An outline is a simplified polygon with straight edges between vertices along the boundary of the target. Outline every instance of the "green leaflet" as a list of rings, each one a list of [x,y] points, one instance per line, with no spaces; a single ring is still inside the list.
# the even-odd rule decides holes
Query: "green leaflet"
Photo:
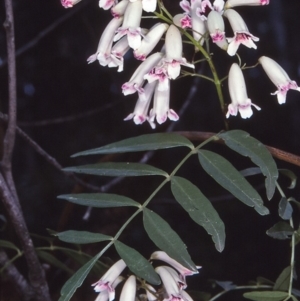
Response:
[[[291,266],[288,266],[283,270],[277,279],[273,288],[274,291],[288,291],[289,287],[291,271]]]
[[[197,269],[195,265],[192,261],[186,249],[186,246],[178,235],[169,225],[169,224],[158,215],[152,211],[144,207],[143,214],[143,219],[144,227],[148,235],[158,248],[164,251],[171,257],[180,263],[187,268],[197,273]]]
[[[56,198],[63,199],[64,199],[70,202],[81,205],[102,208],[118,207],[129,206],[134,206],[139,208],[140,204],[131,199],[127,197],[114,194],[100,193],[84,193],[80,194],[71,194],[61,195]]]
[[[170,148],[184,146],[193,149],[194,147],[190,141],[184,137],[177,134],[171,133],[157,133],[153,134],[142,135],[137,137],[130,138],[114,143],[98,148],[93,149],[77,153],[72,156],[73,157],[88,155],[102,154],[121,153],[129,152],[146,151],[153,150]]]
[[[294,230],[287,222],[281,221],[277,223],[272,227],[268,230],[266,231],[267,235],[276,239],[281,239],[281,240],[285,239],[289,239],[292,234],[294,233]]]
[[[200,163],[205,171],[216,181],[223,187],[230,192],[237,198],[245,204],[249,206],[254,208],[259,214],[264,215],[269,214],[269,210],[265,207],[264,208],[263,202],[260,196],[257,192],[247,181],[232,164],[223,157],[213,152],[205,150],[199,150],[198,155]]]
[[[115,241],[114,245],[118,253],[132,272],[139,277],[154,285],[158,285],[161,283],[160,278],[152,266],[147,259],[146,259],[138,252],[134,249],[124,244],[119,241]]]
[[[243,294],[244,297],[255,301],[279,301],[283,300],[288,297],[288,293],[287,292],[275,291],[264,291],[258,292],[254,291],[256,292],[248,292]]]
[[[56,236],[62,241],[70,243],[79,244],[84,244],[100,242],[110,240],[112,239],[112,237],[98,233],[94,233],[85,231],[81,231],[70,230],[66,231],[54,234]]]
[[[233,130],[217,135],[224,140],[226,145],[240,154],[244,156],[248,156],[254,164],[260,167],[263,174],[266,178],[265,183],[266,188],[267,196],[269,200],[273,197],[275,191],[276,183],[278,176],[278,170],[275,162],[272,156],[266,147],[260,142],[254,138],[250,136],[247,132],[240,130]]]
[[[201,226],[206,230],[208,234],[212,235],[212,238],[215,244],[216,249],[220,252],[223,251],[225,243],[225,227],[223,222],[209,200],[208,200],[196,186],[189,181],[183,178],[174,176],[171,180],[171,189],[174,196],[177,201],[187,212],[194,221]]]
[[[94,175],[103,176],[121,177],[144,176],[154,176],[152,175],[168,176],[168,174],[162,170],[154,167],[150,165],[140,163],[110,162],[106,162],[104,163],[99,163],[90,165],[86,165],[73,167],[64,168],[64,171],[79,173]]]

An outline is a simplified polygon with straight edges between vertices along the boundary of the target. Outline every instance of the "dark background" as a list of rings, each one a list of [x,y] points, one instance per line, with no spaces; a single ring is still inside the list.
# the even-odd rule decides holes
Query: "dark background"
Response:
[[[17,57],[18,95],[18,121],[21,128],[64,167],[97,162],[101,157],[89,157],[69,158],[76,152],[97,147],[129,137],[153,132],[147,123],[137,127],[132,121],[122,121],[134,108],[136,95],[124,97],[121,92],[121,85],[127,81],[138,64],[129,53],[125,59],[125,72],[119,73],[114,69],[102,67],[96,62],[88,66],[86,59],[96,51],[101,33],[111,18],[110,13],[99,8],[98,1],[84,0],[72,9],[66,10],[61,6],[59,0],[14,1]],[[241,204],[216,185],[202,170],[194,157],[178,174],[188,178],[210,198],[225,224],[227,237],[225,250],[221,255],[216,251],[210,238],[202,229],[190,221],[182,210],[174,202],[168,189],[161,191],[150,207],[166,219],[179,234],[187,245],[193,260],[203,267],[199,275],[190,280],[190,289],[211,291],[210,279],[230,280],[238,284],[244,284],[260,275],[274,281],[283,268],[289,265],[289,241],[276,241],[266,235],[266,231],[278,220],[277,208],[280,197],[278,193],[267,205],[272,215],[261,217],[252,209]],[[48,236],[47,228],[59,231],[71,229],[95,231],[113,235],[132,212],[128,209],[92,210],[89,220],[82,220],[87,208],[71,205],[55,197],[60,194],[89,191],[68,178],[39,155],[21,138],[17,137],[13,162],[14,176],[26,220],[31,233]],[[270,6],[258,7],[239,7],[235,9],[244,17],[251,33],[260,38],[257,50],[240,47],[239,53],[246,65],[254,65],[262,54],[276,60],[287,72],[291,78],[300,84],[300,61],[299,18],[300,4],[298,0],[272,0]],[[263,110],[255,111],[251,119],[243,120],[239,117],[229,117],[229,129],[243,129],[264,143],[299,155],[300,107],[300,94],[295,91],[288,92],[286,105],[279,105],[275,96],[269,94],[277,90],[259,66],[244,72],[249,98]],[[183,78],[171,83],[171,107],[179,112],[183,105],[188,104],[186,109],[174,126],[173,131],[202,131],[217,132],[223,129],[223,122],[215,89],[211,83],[191,78]],[[158,184],[160,179],[128,179],[112,187],[109,192],[124,194],[142,203]],[[124,233],[121,240],[131,246],[136,248],[147,258],[155,248],[142,229],[141,219],[137,218]],[[7,74],[5,33],[2,26],[0,33],[0,110],[7,113]],[[183,150],[169,151],[158,151],[149,163],[170,172],[185,154]],[[220,78],[227,75],[230,65],[237,60],[212,45],[211,50]],[[57,299],[61,287],[68,276],[55,268],[49,268],[48,277],[53,300]],[[213,146],[212,149],[227,156],[238,168],[251,167],[251,162],[243,159],[221,146]],[[73,298],[92,300],[96,297],[89,285],[100,277],[92,275]],[[16,242],[12,228],[8,225],[0,234],[0,238]],[[251,180],[266,201],[262,176]],[[141,158],[140,154],[109,158],[115,160],[136,162]],[[173,14],[181,11],[176,0],[165,1],[166,6]],[[112,179],[85,177],[86,181],[99,186],[103,185]],[[278,160],[278,167],[292,169],[298,176],[300,168]],[[94,254],[100,250],[98,245],[84,246],[86,253]],[[293,196],[298,200],[299,188],[286,190],[287,196]],[[165,132],[170,124],[168,120],[164,125],[157,126],[156,132]],[[4,3],[0,5],[0,23],[3,24],[5,16]],[[223,89],[226,103],[230,103],[225,80]],[[210,75],[208,67],[204,64],[200,66],[202,74]],[[106,255],[115,260],[119,258],[111,249]],[[79,268],[61,256],[61,260],[75,269]],[[230,300],[240,300],[242,296],[231,294]],[[186,58],[191,59],[190,49],[184,48]],[[191,95],[189,90],[196,85],[196,92]],[[2,216],[6,216],[4,209],[0,207]],[[35,244],[42,246],[42,242],[38,239]],[[287,188],[287,181],[282,181],[283,186]],[[17,263],[25,270],[20,259]],[[74,117],[71,122],[65,117]]]

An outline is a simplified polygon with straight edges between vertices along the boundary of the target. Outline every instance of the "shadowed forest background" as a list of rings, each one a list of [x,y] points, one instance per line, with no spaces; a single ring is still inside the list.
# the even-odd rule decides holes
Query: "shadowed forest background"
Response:
[[[143,154],[116,155],[108,158],[96,156],[70,158],[72,154],[134,136],[154,132],[147,123],[137,126],[131,121],[122,121],[133,110],[137,98],[136,94],[124,97],[121,92],[121,85],[128,80],[138,65],[131,53],[126,55],[124,72],[118,73],[116,69],[103,67],[96,62],[88,66],[86,59],[96,51],[101,33],[111,18],[110,13],[99,8],[97,0],[84,0],[72,9],[65,10],[58,0],[15,0],[14,4],[17,62],[18,126],[26,133],[63,167],[92,163],[102,160],[138,162]],[[194,262],[202,267],[198,276],[188,280],[189,289],[214,292],[210,280],[214,279],[242,284],[261,276],[274,281],[282,270],[289,264],[290,249],[287,241],[274,240],[264,233],[279,219],[277,212],[279,193],[267,204],[262,175],[249,179],[263,197],[272,214],[261,217],[251,208],[245,206],[219,187],[203,172],[199,171],[193,159],[179,172],[196,184],[211,201],[225,223],[227,239],[225,249],[221,254],[216,251],[210,238],[204,230],[189,220],[172,198],[169,190],[163,190],[154,201],[150,207],[166,219],[187,245]],[[112,235],[119,229],[132,211],[127,208],[93,209],[85,220],[86,207],[78,206],[56,198],[61,194],[91,191],[64,174],[36,152],[28,142],[17,136],[13,160],[13,173],[25,218],[31,233],[49,237],[48,228],[55,231],[76,230],[85,230]],[[300,85],[300,0],[271,0],[270,5],[261,7],[238,7],[246,22],[251,33],[260,38],[257,50],[240,47],[238,53],[248,65],[254,65],[262,54],[277,61],[296,82]],[[244,120],[239,117],[229,117],[229,129],[243,129],[263,143],[300,156],[300,94],[295,91],[288,92],[286,105],[279,105],[275,96],[269,94],[277,90],[259,66],[244,72],[249,98],[263,110],[255,111],[250,119]],[[224,128],[221,112],[214,85],[202,79],[187,77],[171,82],[171,106],[177,113],[185,109],[171,131],[186,131],[219,132]],[[110,187],[109,192],[122,194],[141,202],[148,196],[159,183],[157,178],[145,179],[127,178]],[[147,257],[156,249],[141,226],[141,220],[137,217],[120,239]],[[7,85],[6,40],[4,29],[0,29],[0,112],[7,113]],[[184,150],[165,150],[157,152],[149,161],[155,166],[170,171],[185,154]],[[70,275],[54,267],[45,266],[53,301],[58,299],[60,289]],[[229,59],[226,53],[211,44],[210,52],[214,53],[215,64],[220,77],[226,76],[231,63],[236,61],[235,56]],[[0,238],[19,244],[4,209],[0,203]],[[93,300],[97,297],[90,285],[101,277],[91,273],[74,297],[74,300]],[[219,145],[208,146],[228,158],[240,169],[252,166],[250,162]],[[0,283],[0,301],[16,300],[11,285],[2,279]],[[111,178],[82,176],[86,182],[99,187],[111,182]],[[173,14],[181,12],[178,1],[166,0],[165,5]],[[62,254],[52,252],[74,271],[80,267]],[[83,245],[83,251],[92,255],[99,251],[101,244]],[[299,167],[277,160],[278,167],[290,169],[299,177]],[[231,293],[222,300],[242,300],[241,293]],[[293,190],[286,189],[286,194],[299,200],[299,187]],[[156,127],[155,132],[166,132],[172,121]],[[105,255],[115,261],[120,258],[111,248]],[[205,63],[196,67],[199,73],[210,73]],[[5,20],[4,3],[0,5],[0,24]],[[230,103],[226,81],[223,82],[226,104]],[[21,258],[15,264],[26,272],[26,266]],[[43,240],[34,237],[35,246],[46,245]],[[193,53],[184,48],[186,59],[191,60]],[[289,181],[279,178],[284,187],[289,186]],[[0,133],[1,142],[4,129],[4,123]],[[144,24],[150,24],[151,20],[146,20]],[[57,240],[56,245],[64,245]]]

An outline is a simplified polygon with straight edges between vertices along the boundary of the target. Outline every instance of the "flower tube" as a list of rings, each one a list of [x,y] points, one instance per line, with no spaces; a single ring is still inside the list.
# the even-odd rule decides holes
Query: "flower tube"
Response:
[[[254,6],[267,5],[269,4],[269,0],[228,0],[225,5],[226,10],[227,9],[238,6]]]

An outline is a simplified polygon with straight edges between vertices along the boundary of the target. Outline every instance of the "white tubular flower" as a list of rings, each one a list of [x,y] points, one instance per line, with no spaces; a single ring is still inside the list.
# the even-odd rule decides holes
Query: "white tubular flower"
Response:
[[[261,108],[251,103],[251,101],[248,97],[244,77],[242,71],[236,62],[231,66],[228,77],[228,81],[229,91],[231,99],[231,103],[228,107],[228,111],[226,115],[227,119],[231,115],[236,116],[239,110],[241,117],[245,119],[251,117],[253,113],[251,106],[254,106],[258,111]]]
[[[241,16],[235,11],[231,9],[227,9],[224,14],[228,19],[234,33],[234,37],[232,38],[227,38],[229,45],[227,51],[227,53],[231,56],[235,55],[236,51],[237,51],[240,44],[242,44],[249,48],[253,48],[256,49],[257,47],[254,43],[253,41],[259,41],[259,38],[256,37],[251,34],[248,29],[247,26]]]
[[[116,34],[114,38],[114,41],[118,41],[119,39],[125,35],[127,35],[128,41],[130,47],[135,50],[136,49],[140,46],[141,42],[141,37],[142,33],[141,31],[140,24],[142,13],[142,4],[141,0],[138,0],[134,2],[129,2],[126,8],[124,15],[124,19],[123,23],[121,27],[117,29]]]
[[[124,15],[124,14],[126,10],[126,8],[128,4],[129,0],[123,0],[121,1],[113,7],[112,6],[111,13],[114,18],[118,18]]]
[[[270,79],[276,86],[279,89],[275,92],[271,94],[273,95],[277,95],[278,103],[282,104],[286,102],[286,97],[287,91],[291,89],[294,90],[300,91],[300,86],[299,88],[296,82],[291,80],[288,75],[282,67],[276,62],[272,59],[268,57],[264,56],[263,56],[259,58],[259,61],[263,68],[266,73]]]
[[[155,89],[154,94],[154,103],[149,115],[149,119],[153,124],[156,117],[156,121],[160,124],[164,123],[167,119],[168,118],[173,121],[178,121],[179,117],[176,112],[169,107],[170,97],[170,89],[167,89],[163,90],[159,89],[159,84],[158,84]]]
[[[185,28],[192,28],[192,21],[191,17],[187,14],[178,14],[173,17],[173,22],[175,25],[184,29]]]
[[[149,301],[153,301],[157,300],[157,297],[155,295],[156,291],[151,285],[147,284],[145,284],[147,288],[146,290],[147,300]]]
[[[137,125],[144,123],[146,120],[150,120],[148,118],[148,113],[149,107],[157,82],[153,82],[151,83],[147,83],[145,87],[144,86],[144,91],[143,93],[139,93],[139,97],[135,106],[133,113],[129,114],[124,120],[125,121],[133,119],[134,123]],[[152,123],[149,124],[152,126]]]
[[[113,283],[118,277],[122,272],[126,266],[125,262],[121,259],[114,264],[100,279],[100,280],[93,284],[91,285],[94,286],[94,291],[99,292],[107,291],[109,296],[109,301],[110,301],[114,300],[115,296],[115,290],[113,286]]]
[[[120,297],[120,301],[135,301],[136,293],[136,277],[133,275],[131,275],[126,281],[122,289]]]
[[[61,3],[63,7],[67,8],[71,8],[75,5],[81,1],[82,0],[61,0]]]
[[[145,60],[147,56],[154,48],[160,40],[162,36],[166,31],[168,29],[169,25],[165,23],[157,23],[157,24],[153,26],[145,36],[141,43],[140,47],[135,50],[134,53],[135,58],[139,60]]]
[[[204,36],[207,30],[205,20],[202,19],[197,12],[199,7],[198,8],[197,3],[198,1],[201,6],[201,0],[195,0],[194,3],[191,8],[191,15],[192,25],[193,35],[194,39],[200,43],[202,46],[204,43]]]
[[[112,48],[110,57],[111,59],[110,64],[109,62],[108,67],[118,67],[118,72],[122,72],[123,71],[124,61],[124,56],[130,48],[128,44],[128,41],[126,37],[124,37],[120,39]]]
[[[144,80],[144,76],[160,61],[164,54],[160,53],[154,53],[145,60],[140,65],[136,70],[130,79],[129,82],[124,83],[122,86],[122,93],[125,95],[132,94],[138,91],[139,93],[143,93],[144,91],[142,87]]]
[[[117,1],[115,0],[99,0],[99,7],[105,9],[103,10],[107,10],[109,9],[116,4]]]
[[[166,269],[167,269],[174,279],[178,285],[178,286],[180,289],[184,289],[188,287],[187,286],[185,279],[181,279],[183,278],[181,277],[180,276],[176,271],[176,270],[168,266],[162,266]]]
[[[225,37],[225,28],[224,21],[222,17],[219,13],[215,11],[211,11],[208,16],[207,21],[207,26],[211,36],[213,43],[214,43],[219,47],[224,50],[227,50],[228,46],[228,44]]]
[[[180,293],[182,292],[179,288],[176,282],[170,273],[165,267],[161,266],[158,267],[154,269],[159,275],[162,281],[168,297],[167,297],[162,301],[186,301],[182,294]]]
[[[154,12],[156,9],[157,4],[157,0],[142,0],[143,10],[147,12]]]
[[[166,252],[162,251],[157,251],[153,253],[152,252],[150,259],[151,260],[160,260],[165,262],[170,265],[178,271],[181,276],[182,274],[183,280],[185,276],[188,276],[193,275],[198,273],[198,271],[196,270],[191,270],[185,267],[181,264],[169,256]],[[200,269],[201,267],[202,266],[197,266],[197,269]]]
[[[164,58],[164,62],[167,63],[167,69],[168,75],[170,79],[174,79],[178,77],[180,73],[180,69],[181,69],[180,65],[183,65],[191,68],[195,68],[193,64],[187,63],[186,59],[182,57],[182,41],[181,34],[177,27],[173,25],[170,25],[167,31],[165,41],[165,45],[166,57]]]
[[[269,4],[269,0],[228,0],[225,5],[226,10],[227,9],[238,6],[254,6],[267,5]]]
[[[100,292],[97,297],[95,301],[109,301],[109,292],[107,290],[103,290],[105,291]],[[112,283],[112,287],[115,289],[119,283],[123,281],[125,279],[121,276],[117,277],[115,281]]]
[[[119,27],[122,22],[122,18],[113,18],[106,27],[101,36],[96,53],[90,56],[87,60],[88,64],[94,62],[97,58],[99,61],[100,65],[105,66],[107,66],[110,62],[110,58],[112,45],[115,31]]]

